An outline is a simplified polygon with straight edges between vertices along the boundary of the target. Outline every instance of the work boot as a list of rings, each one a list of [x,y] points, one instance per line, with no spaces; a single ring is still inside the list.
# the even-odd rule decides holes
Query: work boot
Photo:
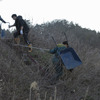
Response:
[[[16,38],[14,38],[14,40],[16,44],[20,44],[20,38],[18,37]]]
[[[28,52],[32,52],[32,44],[30,44],[28,45],[29,49]]]

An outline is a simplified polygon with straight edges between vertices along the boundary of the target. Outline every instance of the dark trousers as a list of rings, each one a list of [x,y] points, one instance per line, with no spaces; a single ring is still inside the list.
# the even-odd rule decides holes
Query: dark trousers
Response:
[[[57,59],[57,61],[53,62],[56,73],[56,79],[60,79],[59,78],[63,73],[63,67],[62,66],[63,64],[61,60]]]
[[[63,68],[61,64],[59,62],[55,67],[57,77],[55,78],[59,79],[59,78],[63,73]]]
[[[25,43],[30,44],[29,40],[28,39],[28,34],[29,30],[28,32],[24,32],[23,35]],[[20,34],[21,36],[20,31],[19,33],[18,31],[14,33],[14,38],[17,38]]]

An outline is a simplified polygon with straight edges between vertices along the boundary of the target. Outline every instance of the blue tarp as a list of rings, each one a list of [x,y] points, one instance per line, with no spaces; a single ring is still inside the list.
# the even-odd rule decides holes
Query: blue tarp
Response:
[[[72,69],[81,65],[82,63],[82,62],[76,53],[73,48],[66,48],[66,49],[60,52],[60,55],[62,60],[64,64],[67,69]]]

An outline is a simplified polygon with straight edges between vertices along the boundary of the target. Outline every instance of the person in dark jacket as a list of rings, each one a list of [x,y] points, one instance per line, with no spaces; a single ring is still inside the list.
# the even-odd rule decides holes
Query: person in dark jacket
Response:
[[[55,54],[52,60],[56,73],[55,78],[57,81],[59,78],[63,73],[63,66],[62,68],[63,63],[59,55],[59,51],[60,52],[66,49],[67,48],[69,48],[68,41],[65,41],[61,44],[57,44],[57,48],[56,46],[55,48],[50,50],[49,52],[52,54]],[[68,71],[72,72],[72,68],[71,70]]]
[[[20,40],[18,36],[21,35],[23,35],[25,42],[28,44],[29,48],[29,52],[33,51],[32,50],[32,46],[28,39],[28,34],[30,29],[29,28],[26,22],[24,21],[26,20],[23,20],[22,16],[18,16],[15,14],[12,15],[13,20],[15,20],[15,23],[12,25],[8,27],[12,27],[15,26],[17,30],[18,31],[14,33],[14,37],[15,41],[19,44]]]
[[[3,21],[1,22],[6,23],[1,17],[0,15],[0,21]]]

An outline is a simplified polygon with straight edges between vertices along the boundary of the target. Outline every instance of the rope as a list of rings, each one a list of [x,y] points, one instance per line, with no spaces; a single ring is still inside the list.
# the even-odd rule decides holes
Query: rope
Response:
[[[42,50],[49,51],[49,49],[46,49],[35,47],[32,46],[31,48],[39,50]],[[29,46],[17,44],[12,44],[13,46],[17,46],[29,48]]]

